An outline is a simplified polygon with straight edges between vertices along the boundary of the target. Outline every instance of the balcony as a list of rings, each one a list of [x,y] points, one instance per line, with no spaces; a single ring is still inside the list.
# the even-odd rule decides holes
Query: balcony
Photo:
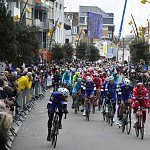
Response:
[[[42,22],[38,19],[35,19],[33,23],[33,25],[42,29],[47,30],[50,28],[53,28],[53,24],[48,22]]]
[[[42,23],[39,19],[35,19],[33,23],[33,25],[37,27],[42,28]]]
[[[44,10],[47,11],[49,10],[49,6],[50,6],[49,2],[42,0],[35,0],[35,8],[38,9]]]

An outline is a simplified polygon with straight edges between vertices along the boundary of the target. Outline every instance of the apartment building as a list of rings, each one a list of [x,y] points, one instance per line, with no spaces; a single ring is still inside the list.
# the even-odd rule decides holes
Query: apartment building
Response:
[[[26,8],[28,8],[33,11],[30,13],[25,12],[25,25],[34,26],[38,27],[39,29],[40,48],[49,50],[50,41],[50,37],[48,37],[48,31],[54,27],[57,21],[57,24],[61,24],[61,26],[59,29],[56,24],[56,30],[53,36],[53,40],[52,44],[58,43],[60,44],[64,44],[64,0],[19,0],[21,1],[15,0],[6,0],[10,9],[12,13],[12,16],[14,16],[18,15],[20,19],[21,14],[26,3],[28,1]]]

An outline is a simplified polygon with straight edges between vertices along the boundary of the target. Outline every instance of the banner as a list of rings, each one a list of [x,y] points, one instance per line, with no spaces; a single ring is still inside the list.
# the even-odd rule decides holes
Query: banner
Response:
[[[107,56],[107,41],[103,42],[103,52],[104,56]]]

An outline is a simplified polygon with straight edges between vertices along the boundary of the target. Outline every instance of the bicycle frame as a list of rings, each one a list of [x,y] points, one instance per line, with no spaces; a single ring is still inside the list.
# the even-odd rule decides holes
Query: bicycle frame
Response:
[[[137,138],[139,135],[139,131],[140,131],[141,139],[142,141],[144,137],[144,127],[145,129],[144,124],[143,115],[143,111],[146,111],[146,108],[142,107],[139,106],[136,114],[137,120],[137,124],[136,122],[135,129],[136,134]]]

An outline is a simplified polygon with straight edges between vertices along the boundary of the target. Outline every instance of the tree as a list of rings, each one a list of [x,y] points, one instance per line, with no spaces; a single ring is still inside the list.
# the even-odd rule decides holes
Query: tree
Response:
[[[24,26],[23,24],[19,24],[17,27],[17,38],[16,36],[17,44],[17,59],[18,65],[19,65],[24,62],[25,63],[34,63],[33,60],[35,60],[35,62],[38,57],[39,41],[38,28],[37,28],[33,26]]]
[[[79,59],[86,59],[86,51],[88,47],[86,42],[82,42],[77,46],[76,53],[76,57]]]
[[[148,42],[143,41],[145,40],[139,39],[141,40],[135,41],[135,40],[131,42],[130,47],[129,45],[130,49],[131,59],[133,63],[138,63],[140,59],[146,60],[145,61],[148,65],[150,62],[150,57],[149,46]]]
[[[17,53],[16,40],[16,26],[14,20],[13,22],[13,17],[11,17],[11,13],[5,5],[4,1],[0,2],[0,61],[11,63],[14,63],[16,60]]]
[[[91,45],[89,45],[87,50],[86,51],[86,57],[88,60],[93,62],[98,60],[100,57],[99,51],[95,46]]]
[[[53,47],[52,48],[52,60],[54,60],[58,61],[64,59],[64,56],[65,54],[62,47],[60,46],[62,45],[57,44]]]
[[[64,44],[62,47],[62,48],[64,52],[64,56],[66,60],[66,61],[71,62],[73,57],[73,48],[71,44],[69,42],[68,44]]]

